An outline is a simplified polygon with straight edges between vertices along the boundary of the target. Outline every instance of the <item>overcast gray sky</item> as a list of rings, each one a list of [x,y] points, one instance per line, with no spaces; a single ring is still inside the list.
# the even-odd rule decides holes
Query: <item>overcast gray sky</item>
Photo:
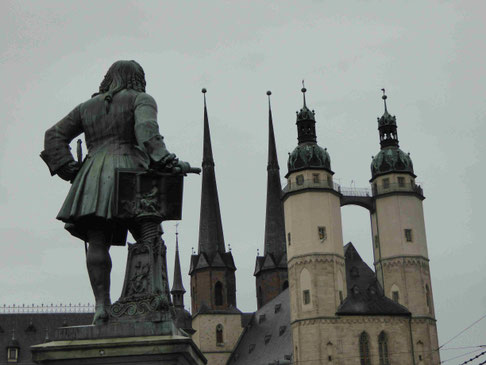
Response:
[[[147,90],[158,102],[160,128],[170,150],[197,166],[202,160],[202,87],[206,87],[213,147],[226,244],[231,245],[237,266],[238,308],[252,312],[256,306],[253,271],[257,247],[262,251],[266,186],[267,104],[265,92],[271,89],[277,147],[282,177],[286,172],[287,153],[296,146],[295,111],[301,107],[301,79],[306,80],[308,106],[316,110],[318,143],[329,150],[336,181],[345,186],[368,187],[371,157],[379,151],[376,117],[383,113],[380,88],[387,88],[389,111],[397,116],[401,149],[411,153],[418,181],[423,182],[425,216],[440,344],[486,313],[484,221],[485,193],[485,114],[486,64],[484,15],[486,8],[484,1],[335,1],[206,1],[202,2],[112,1],[2,1],[0,5],[1,122],[0,143],[0,238],[2,245],[0,268],[0,304],[92,302],[92,295],[85,268],[83,244],[69,235],[55,218],[70,185],[51,176],[38,155],[43,148],[44,131],[96,91],[108,67],[117,59],[135,59],[146,69]],[[201,176],[190,176],[186,179],[183,214],[180,229],[182,269],[187,274],[191,247],[197,248]],[[352,241],[369,265],[373,262],[368,212],[359,207],[346,207],[342,209],[344,242]],[[115,301],[121,290],[127,248],[113,248],[112,253],[114,263],[112,296]],[[448,347],[486,344],[486,319],[454,341]],[[169,270],[172,276],[175,222],[164,223],[165,237],[169,250]],[[455,351],[442,351],[442,360],[447,360]],[[189,277],[184,275],[185,287],[189,288]],[[186,307],[190,307],[190,297],[186,295]]]

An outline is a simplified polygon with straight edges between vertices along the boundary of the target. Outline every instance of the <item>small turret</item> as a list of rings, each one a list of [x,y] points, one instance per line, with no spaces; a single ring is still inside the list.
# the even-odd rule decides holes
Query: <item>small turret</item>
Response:
[[[384,102],[384,113],[378,120],[378,127],[380,139],[381,150],[377,155],[372,158],[371,169],[373,179],[380,175],[393,172],[408,173],[414,176],[413,164],[409,154],[404,153],[399,147],[397,129],[396,117],[389,114],[386,103],[387,97],[385,93],[385,89],[382,89],[383,93],[382,98]]]
[[[301,90],[303,94],[303,106],[297,114],[298,146],[289,154],[288,163],[288,173],[286,177],[293,172],[308,169],[323,169],[332,174],[330,157],[326,148],[321,148],[317,143],[317,139],[315,127],[315,112],[307,108],[305,94],[307,90],[304,86]]]

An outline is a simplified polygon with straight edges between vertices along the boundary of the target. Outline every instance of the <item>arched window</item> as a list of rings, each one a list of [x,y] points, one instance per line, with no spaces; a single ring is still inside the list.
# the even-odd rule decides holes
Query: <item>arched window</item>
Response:
[[[366,332],[362,332],[360,336],[359,342],[360,360],[360,364],[363,365],[371,365],[370,353],[369,342],[369,336]]]
[[[289,284],[287,280],[285,281],[284,282],[282,288],[282,290],[284,290],[288,288],[289,286]]]
[[[258,289],[258,296],[257,294],[258,305],[259,309],[263,304],[263,295],[261,286],[259,286]]]
[[[332,364],[333,359],[334,361],[333,350],[333,344],[329,341],[327,344],[327,353],[328,359],[329,364]]]
[[[309,271],[305,268],[301,270],[300,279],[300,283],[302,298],[302,306],[303,310],[308,310],[312,309],[311,288],[311,276]]]
[[[418,361],[418,365],[423,365],[424,363],[424,346],[422,341],[420,339],[417,343],[417,349]]]
[[[216,327],[216,344],[219,345],[220,345],[224,343],[223,338],[223,326],[220,324],[219,323]]]
[[[428,284],[426,284],[425,287],[426,300],[426,304],[428,308],[429,312],[430,312],[431,307],[430,292]]]
[[[400,291],[397,285],[395,284],[394,283],[391,287],[390,292],[390,298],[395,301],[395,302],[400,303]]]
[[[387,336],[386,334],[383,330],[379,335],[378,339],[379,349],[379,364],[382,365],[390,365],[388,354],[388,347]]]
[[[215,285],[215,305],[218,306],[222,306],[223,304],[223,285],[219,280]]]

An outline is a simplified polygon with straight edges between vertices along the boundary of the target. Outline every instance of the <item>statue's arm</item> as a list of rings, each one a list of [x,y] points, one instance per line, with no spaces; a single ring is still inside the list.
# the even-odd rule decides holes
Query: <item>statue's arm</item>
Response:
[[[158,163],[159,162],[171,155],[165,145],[163,138],[159,132],[159,127],[157,121],[157,106],[155,100],[149,95],[145,93],[140,93],[135,100],[134,117],[135,115],[135,134],[138,144],[149,156],[152,162]]]
[[[83,132],[82,127],[79,106],[78,106],[52,127],[45,132],[44,149],[41,153],[41,157],[47,165],[52,175],[58,174],[63,167],[75,164],[75,161],[70,151],[69,143],[76,137]]]

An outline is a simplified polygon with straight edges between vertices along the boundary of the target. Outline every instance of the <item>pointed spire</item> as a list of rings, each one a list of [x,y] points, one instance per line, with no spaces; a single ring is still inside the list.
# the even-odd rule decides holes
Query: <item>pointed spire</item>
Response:
[[[280,198],[281,194],[281,182],[276,147],[270,101],[271,92],[269,90],[267,93],[269,101],[269,128],[268,151],[267,178],[267,196],[266,209],[265,232],[265,244],[264,255],[272,254],[278,262],[286,250],[283,206]]]
[[[202,180],[201,203],[200,214],[199,237],[198,254],[205,253],[211,261],[216,252],[225,253],[224,240],[218,194],[214,166],[214,162],[212,150],[208,116],[206,102],[206,95],[207,90],[203,88],[202,91],[204,95],[204,135],[203,150],[202,173]]]
[[[267,91],[269,111],[269,119],[268,121],[269,125],[269,129],[268,152],[268,159],[267,170],[272,169],[279,169],[276,148],[274,133],[273,122],[270,97],[272,93],[271,91]]]
[[[177,228],[178,224],[176,226],[176,248],[175,253],[174,270],[173,283],[171,291],[171,293],[178,292],[186,293],[184,292],[186,292],[184,287],[183,286],[180,261],[179,255],[179,251],[178,234]]]
[[[203,157],[203,168],[205,164],[209,164],[214,166],[214,164],[210,134],[208,117],[206,101],[206,93],[207,91],[204,87],[202,90],[204,102],[204,134]]]

